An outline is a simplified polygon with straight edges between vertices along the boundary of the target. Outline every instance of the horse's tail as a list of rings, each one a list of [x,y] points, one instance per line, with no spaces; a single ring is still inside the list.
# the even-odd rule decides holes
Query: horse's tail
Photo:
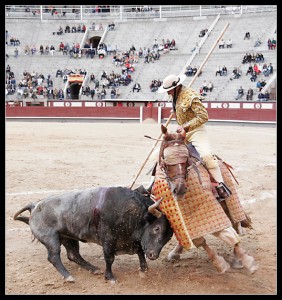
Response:
[[[23,216],[19,216],[21,213],[27,210],[31,213],[29,214],[31,214],[35,207],[35,204],[33,203],[31,203],[27,205],[17,212],[14,216],[14,220],[18,220],[22,221],[28,225],[29,225],[29,223],[30,217]]]

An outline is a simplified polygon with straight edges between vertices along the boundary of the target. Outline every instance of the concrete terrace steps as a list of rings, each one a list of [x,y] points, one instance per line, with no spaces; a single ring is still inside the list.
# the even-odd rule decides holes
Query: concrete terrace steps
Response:
[[[138,52],[140,47],[147,47],[152,48],[155,37],[158,43],[163,39],[175,39],[178,50],[173,50],[166,54],[161,54],[161,58],[153,63],[144,63],[144,57],[135,65],[136,71],[131,74],[133,81],[129,86],[119,88],[121,92],[120,98],[137,99],[160,99],[163,95],[150,92],[149,85],[153,79],[163,80],[168,74],[179,74],[192,54],[191,49],[203,39],[198,36],[201,29],[209,28],[216,18],[214,16],[201,19],[184,18],[170,19],[162,22],[150,20],[118,22],[116,19],[115,31],[106,31],[104,43],[113,47],[117,46],[120,51],[128,50],[133,44]],[[277,68],[277,51],[267,50],[267,38],[273,37],[277,19],[276,12],[269,13],[248,15],[236,16],[221,16],[210,35],[192,62],[190,66],[200,66],[211,47],[227,22],[231,23],[223,37],[226,42],[230,36],[233,41],[233,47],[229,49],[215,49],[204,67],[202,75],[195,81],[193,88],[198,90],[204,80],[213,82],[215,87],[213,92],[208,95],[208,101],[217,98],[233,100],[240,85],[247,91],[250,84],[254,85],[245,74],[248,64],[241,64],[242,59],[246,52],[263,52],[266,63],[272,62],[275,71]],[[55,52],[54,56],[47,56],[37,53],[33,56],[25,56],[21,52],[27,42],[30,46],[34,44],[39,48],[40,43],[44,46],[53,44],[57,50],[60,42],[67,42],[71,45],[77,39],[80,44],[84,33],[68,33],[61,36],[53,35],[52,31],[57,31],[61,24],[64,29],[67,22],[69,26],[83,24],[80,20],[68,22],[61,20],[45,22],[26,20],[15,21],[9,20],[6,24],[6,28],[9,32],[10,36],[14,36],[20,39],[21,43],[19,47],[20,55],[18,59],[14,59],[14,46],[8,46],[7,51],[10,57],[5,63],[10,65],[15,74],[17,82],[21,79],[24,70],[42,73],[46,76],[50,73],[55,84],[61,85],[60,79],[55,77],[57,69],[85,69],[89,74],[94,73],[99,79],[103,69],[110,73],[113,69],[116,73],[121,73],[121,67],[116,67],[112,62],[112,55],[100,59],[96,56],[92,59],[83,57],[79,59],[71,59],[60,52]],[[240,79],[229,81],[234,66],[242,68],[243,75]],[[229,74],[225,77],[215,76],[215,72],[218,65],[226,65]],[[142,93],[131,93],[134,81],[141,83]],[[257,37],[261,37],[262,45],[256,48],[253,47]],[[251,40],[243,40],[246,31],[250,32]],[[184,83],[189,83],[191,78],[187,77]],[[103,32],[97,31],[97,35],[102,36]]]

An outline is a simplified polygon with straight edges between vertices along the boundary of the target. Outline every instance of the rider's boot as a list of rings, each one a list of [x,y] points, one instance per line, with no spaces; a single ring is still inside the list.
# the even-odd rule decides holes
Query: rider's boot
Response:
[[[218,200],[221,201],[225,199],[231,195],[232,194],[228,187],[224,183],[220,168],[221,167],[217,166],[216,167],[208,169],[214,180],[218,183],[216,186],[216,190],[218,194],[219,198]]]

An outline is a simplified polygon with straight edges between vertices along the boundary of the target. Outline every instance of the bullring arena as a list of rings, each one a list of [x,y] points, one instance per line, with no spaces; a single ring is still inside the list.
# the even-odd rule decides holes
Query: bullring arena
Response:
[[[139,256],[125,254],[116,256],[113,266],[113,272],[117,279],[116,285],[106,282],[103,275],[94,275],[67,259],[65,248],[61,249],[62,262],[75,278],[75,283],[65,282],[47,259],[47,249],[39,242],[33,239],[29,226],[13,219],[15,213],[28,203],[38,201],[50,195],[58,195],[65,192],[101,186],[146,186],[149,182],[154,155],[149,156],[155,141],[144,137],[158,138],[161,133],[161,124],[168,122],[172,103],[145,88],[154,76],[161,79],[170,73],[178,74],[192,55],[190,50],[181,48],[185,41],[180,42],[181,30],[176,34],[177,50],[163,56],[153,64],[136,64],[136,72],[131,76],[142,85],[141,93],[132,93],[132,85],[120,87],[121,94],[118,99],[99,99],[80,94],[78,99],[51,99],[44,96],[21,98],[16,94],[6,94],[6,110],[5,227],[5,295],[277,295],[277,176],[276,85],[276,51],[268,50],[266,44],[269,34],[273,35],[277,16],[273,6],[245,6],[231,7],[203,6],[199,16],[191,14],[182,7],[181,13],[189,13],[177,22],[178,6],[168,10],[154,6],[154,14],[147,21],[154,27],[168,29],[167,23],[183,26],[186,21],[196,26],[190,36],[194,44],[198,39],[198,30],[205,26],[213,30],[198,54],[193,57],[195,65],[200,65],[226,22],[231,22],[226,33],[233,34],[234,49],[226,49],[221,53],[217,46],[202,69],[204,73],[193,81],[193,88],[199,89],[203,80],[214,79],[215,91],[208,94],[203,102],[211,118],[207,123],[207,129],[214,152],[233,167],[233,173],[238,182],[237,191],[242,205],[252,221],[253,229],[245,229],[240,237],[245,250],[256,259],[260,269],[251,275],[244,269],[230,269],[224,274],[218,274],[202,248],[193,248],[184,252],[178,261],[168,261],[167,256],[177,243],[175,235],[163,248],[158,259],[153,261],[147,259],[149,270],[144,274],[139,273]],[[271,97],[268,101],[258,101],[256,88],[253,101],[235,100],[232,95],[242,83],[247,91],[249,79],[245,75],[233,81],[214,75],[215,70],[221,60],[226,62],[231,74],[233,66],[239,64],[244,73],[247,66],[241,64],[241,56],[247,51],[258,51],[253,46],[257,34],[254,19],[258,14],[267,20],[275,16],[266,29],[261,50],[265,55],[267,63],[273,62],[274,73],[267,78]],[[14,72],[18,83],[24,70],[47,73],[52,72],[55,87],[60,87],[65,91],[70,82],[63,84],[50,67],[57,63],[60,69],[85,67],[90,74],[93,69],[97,77],[104,68],[110,72],[113,67],[109,56],[102,59],[94,58],[95,66],[85,58],[74,60],[55,52],[53,57],[20,54],[18,58],[13,57],[14,46],[8,45],[6,53],[10,54],[6,61]],[[86,26],[91,25],[93,16],[88,7],[80,7],[74,12],[67,10],[67,21],[39,8],[34,14],[10,5],[6,12],[6,30],[20,38],[18,28],[22,26],[23,32],[32,25],[46,32],[47,39],[41,39],[38,43],[64,38],[51,33],[60,24],[73,23],[78,24],[84,17]],[[114,32],[93,31],[101,41],[109,42],[123,30],[128,22],[140,29],[149,12],[134,12],[127,7],[117,9],[111,6],[111,11],[95,15],[104,25],[113,20],[117,24]],[[80,243],[80,253],[88,261],[104,271],[105,265],[102,247],[95,244]],[[207,235],[207,241],[230,264],[233,257],[233,249],[211,235]],[[250,40],[236,48],[245,33],[244,19],[255,33]],[[169,132],[178,126],[173,118],[168,125]],[[150,44],[153,38],[144,36],[142,42]],[[35,42],[38,37],[30,34],[29,39]],[[19,49],[23,51],[25,43],[22,39]],[[138,38],[133,35],[132,39],[137,47]],[[125,46],[131,46],[131,40],[123,42]],[[184,85],[191,83],[192,78],[187,78]],[[218,19],[218,10],[223,16]]]
[[[62,248],[62,261],[77,279],[75,284],[66,284],[48,261],[45,247],[38,242],[32,242],[31,232],[26,224],[13,220],[14,213],[31,201],[36,201],[50,195],[72,190],[100,186],[130,185],[153,146],[153,141],[146,139],[144,135],[158,137],[160,133],[160,125],[154,121],[134,124],[105,122],[99,123],[61,122],[15,122],[7,121],[6,126],[6,277],[5,290],[6,294],[84,294],[90,295],[117,294],[244,294],[266,295],[276,294],[277,288],[276,274],[277,270],[276,251],[277,218],[276,191],[276,130],[274,126],[229,125],[225,124],[215,125],[211,123],[207,126],[215,152],[233,166],[235,175],[239,183],[238,190],[241,202],[253,221],[253,230],[246,229],[242,239],[246,250],[255,257],[260,267],[256,274],[250,275],[244,270],[231,270],[223,275],[218,274],[211,265],[203,249],[192,249],[184,253],[178,262],[166,262],[167,253],[175,246],[176,241],[174,237],[165,245],[158,260],[148,262],[149,270],[145,278],[140,278],[138,270],[139,265],[137,255],[118,255],[112,267],[118,281],[113,287],[106,283],[102,275],[91,275],[85,270],[80,269],[76,264],[69,262]],[[104,270],[104,261],[101,247],[93,244],[81,244],[81,254],[88,260]],[[206,239],[230,262],[233,250],[209,235]],[[135,186],[148,183],[150,177],[146,174],[152,166],[148,162],[139,176]],[[175,125],[171,124],[168,128],[173,129]]]

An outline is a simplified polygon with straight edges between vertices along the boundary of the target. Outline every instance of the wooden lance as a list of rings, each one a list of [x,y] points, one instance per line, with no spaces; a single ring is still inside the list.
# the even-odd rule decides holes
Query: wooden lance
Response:
[[[202,63],[195,74],[191,81],[188,85],[187,87],[190,88],[193,84],[199,75],[199,74],[209,58],[211,54],[222,37],[227,29],[229,25],[229,23],[227,23],[209,51]],[[152,147],[147,157],[141,167],[139,171],[135,177],[129,188],[131,189],[135,183],[140,174],[147,162],[150,156],[154,150],[158,142],[161,138],[162,136],[162,132],[160,135],[153,146]],[[164,126],[167,127],[172,119],[174,115],[174,113],[172,112],[166,122]]]

